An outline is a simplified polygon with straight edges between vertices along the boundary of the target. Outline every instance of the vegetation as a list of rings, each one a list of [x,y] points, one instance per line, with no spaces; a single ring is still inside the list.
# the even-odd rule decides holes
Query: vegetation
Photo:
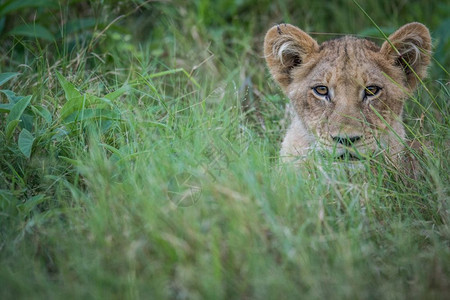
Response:
[[[422,154],[411,151],[422,171],[418,180],[382,162],[365,162],[361,169],[349,169],[330,160],[319,163],[312,156],[301,169],[279,164],[279,145],[285,129],[284,107],[287,101],[269,76],[262,57],[262,41],[266,30],[275,23],[290,22],[313,34],[319,41],[350,33],[382,41],[375,25],[352,0],[312,1],[235,0],[109,1],[5,0],[0,3],[0,299],[71,298],[282,299],[415,299],[443,298],[450,293],[449,164],[449,79],[450,51],[448,14],[450,7],[445,1],[396,0],[360,1],[361,7],[387,35],[406,22],[419,21],[430,27],[434,41],[433,65],[428,78],[406,105],[405,122],[409,137],[427,145]]]

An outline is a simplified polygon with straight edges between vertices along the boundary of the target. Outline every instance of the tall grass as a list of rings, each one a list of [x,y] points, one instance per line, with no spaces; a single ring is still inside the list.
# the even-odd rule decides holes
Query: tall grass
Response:
[[[260,51],[264,32],[275,22],[288,21],[316,34],[319,41],[344,33],[379,37],[373,25],[352,1],[199,1],[78,3],[74,1],[48,8],[20,7],[21,20],[0,8],[0,17],[6,17],[2,38],[1,73],[12,72],[21,74],[2,75],[4,79],[0,113],[0,298],[5,299],[30,298],[204,298],[211,299],[256,298],[267,299],[380,298],[384,299],[445,298],[450,291],[449,210],[449,142],[448,37],[445,29],[447,4],[423,1],[382,1],[362,3],[364,10],[388,33],[406,22],[419,21],[430,26],[437,49],[429,78],[405,107],[405,123],[409,137],[426,142],[428,151],[416,154],[422,173],[418,180],[383,164],[373,165],[366,161],[359,170],[310,157],[302,168],[278,164],[279,144],[285,130],[284,111],[286,99],[270,79]],[[50,42],[37,35],[8,33],[23,22],[31,22],[35,14],[35,22],[56,37]],[[68,31],[65,24],[86,24],[81,31]]]

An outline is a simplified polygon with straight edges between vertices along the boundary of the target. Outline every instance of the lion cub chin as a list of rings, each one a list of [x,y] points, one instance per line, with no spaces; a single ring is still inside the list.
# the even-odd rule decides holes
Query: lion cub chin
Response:
[[[381,153],[395,160],[402,151],[405,137],[405,132],[402,123],[402,114],[404,102],[426,75],[427,68],[430,62],[431,40],[428,29],[420,23],[409,23],[398,29],[380,47],[369,40],[349,36],[327,41],[319,45],[313,38],[297,27],[287,24],[272,27],[266,34],[264,44],[264,54],[270,73],[290,100],[292,112],[291,122],[281,146],[281,156],[284,161],[298,160],[313,150],[338,158],[356,160]]]

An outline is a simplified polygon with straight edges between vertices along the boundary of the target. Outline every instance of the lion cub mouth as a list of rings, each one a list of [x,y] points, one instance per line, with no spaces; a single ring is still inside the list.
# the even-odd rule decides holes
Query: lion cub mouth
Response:
[[[350,151],[346,151],[341,154],[335,157],[337,160],[342,161],[359,161],[361,160],[361,156],[354,153],[348,152]]]
[[[331,151],[321,151],[321,156],[329,158],[338,162],[355,162],[364,160],[364,156],[358,153],[352,152],[354,151],[340,149],[340,151],[335,151],[337,152]]]

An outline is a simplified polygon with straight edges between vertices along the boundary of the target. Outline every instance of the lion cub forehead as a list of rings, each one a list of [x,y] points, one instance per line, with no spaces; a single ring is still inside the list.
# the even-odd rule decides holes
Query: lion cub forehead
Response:
[[[380,51],[380,47],[374,43],[366,39],[357,38],[352,36],[346,36],[334,39],[326,41],[321,44],[319,48],[320,52],[335,53],[339,55],[345,54],[349,55],[350,54],[358,54],[362,53],[367,54]]]
[[[360,83],[380,77],[381,73],[377,65],[374,61],[374,52],[379,52],[379,47],[370,41],[364,39],[360,39],[350,36],[327,41],[321,44],[319,50],[319,54],[316,58],[315,66],[311,71],[307,77],[311,79],[316,79],[321,81],[341,83],[348,83],[356,80]]]
[[[365,39],[361,39],[351,36],[346,36],[344,37],[323,42],[320,46],[319,50],[322,57],[326,57],[336,59],[338,58],[344,60],[356,61],[357,60],[366,59],[373,56],[374,52],[379,52],[381,48],[374,43],[370,41]]]

